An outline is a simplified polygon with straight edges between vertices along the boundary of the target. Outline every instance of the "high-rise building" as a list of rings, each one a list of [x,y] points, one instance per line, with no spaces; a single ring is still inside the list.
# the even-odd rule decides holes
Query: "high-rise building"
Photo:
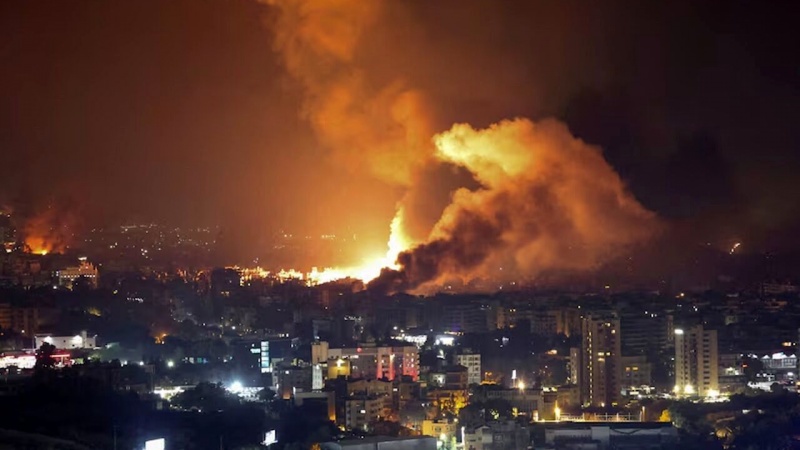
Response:
[[[713,330],[705,330],[701,324],[685,329],[678,328],[674,329],[675,339],[675,394],[683,396],[692,396],[697,395],[702,397],[718,395],[719,391],[717,331]]]
[[[14,307],[9,304],[0,304],[0,329],[7,330],[14,330],[25,336],[30,336],[38,333],[39,325],[40,321],[38,308],[22,307]]]
[[[621,397],[620,362],[621,352],[620,319],[614,314],[594,314],[585,316],[582,321],[583,346],[582,350],[579,380],[582,402],[587,405],[604,407],[618,404]]]
[[[643,386],[650,386],[652,383],[651,370],[652,372],[652,365],[645,356],[622,356],[620,360],[621,364],[621,381],[622,385],[625,389],[636,388]]]
[[[470,350],[470,349],[466,349],[455,356],[455,364],[463,366],[467,368],[468,385],[479,384],[482,382],[481,359],[481,355]]]
[[[671,316],[663,312],[643,311],[638,306],[620,312],[620,320],[622,339],[622,347],[624,356],[646,356],[650,357],[669,347],[671,343],[670,334],[672,330]]]
[[[442,309],[441,328],[447,331],[470,333],[481,333],[489,330],[487,318],[488,309],[473,303],[451,303]]]
[[[582,362],[582,349],[575,347],[570,347],[570,353],[568,359],[568,375],[567,384],[580,385],[581,370]]]

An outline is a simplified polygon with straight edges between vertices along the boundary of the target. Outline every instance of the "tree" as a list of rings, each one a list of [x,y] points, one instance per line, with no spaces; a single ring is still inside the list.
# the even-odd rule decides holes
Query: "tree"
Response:
[[[513,409],[511,405],[507,400],[501,399],[492,399],[482,402],[473,402],[458,411],[458,415],[459,423],[469,427],[476,427],[484,424],[489,421],[498,420],[507,420],[513,418]]]
[[[333,423],[324,418],[314,416],[306,413],[300,409],[296,408],[290,410],[282,417],[281,426],[278,430],[278,434],[285,446],[300,448],[310,448],[314,443],[330,441],[339,431]]]
[[[94,287],[94,285],[90,278],[86,276],[80,276],[73,281],[73,292],[85,294],[91,291]]]
[[[35,370],[47,370],[51,369],[55,367],[55,359],[53,356],[57,348],[52,344],[44,342],[41,346],[36,352],[36,357]]]
[[[173,398],[172,403],[184,409],[197,409],[201,411],[213,411],[224,410],[240,404],[238,397],[228,393],[220,383],[201,382],[196,386],[177,395]]]
[[[485,412],[483,403],[477,402],[471,402],[471,403],[459,411],[458,419],[458,423],[468,428],[474,428],[482,425],[485,423],[484,410]]]
[[[492,399],[486,401],[484,405],[487,420],[505,420],[513,418],[513,409],[511,405],[507,400],[501,399]]]
[[[380,436],[388,436],[393,437],[408,436],[412,435],[412,431],[396,421],[379,420],[371,424],[373,434]]]
[[[259,391],[257,395],[258,395],[259,400],[260,400],[269,404],[270,403],[275,399],[276,395],[276,393],[272,390],[268,388],[264,388]]]
[[[419,401],[412,400],[407,403],[404,408],[401,409],[400,414],[400,420],[403,425],[409,428],[418,429],[421,425],[422,421],[427,418],[427,414],[426,410]]]
[[[742,368],[748,382],[752,382],[756,381],[757,374],[763,370],[763,362],[756,357],[744,357],[742,361]]]

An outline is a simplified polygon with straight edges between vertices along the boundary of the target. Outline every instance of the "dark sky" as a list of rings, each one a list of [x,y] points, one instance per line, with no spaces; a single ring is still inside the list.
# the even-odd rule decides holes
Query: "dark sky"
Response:
[[[152,220],[182,224],[219,224],[248,238],[277,226],[307,232],[359,233],[384,241],[399,191],[371,177],[355,174],[328,158],[299,114],[303,96],[273,50],[273,8],[246,0],[74,1],[5,0],[0,7],[0,202],[32,210],[68,198],[87,223],[115,223],[133,220]],[[581,138],[598,145],[644,205],[671,221],[679,221],[717,239],[742,239],[773,247],[797,239],[800,156],[800,72],[800,36],[790,2],[712,2],[458,1],[394,1],[358,56],[366,64],[373,84],[399,77],[428,95],[438,131],[465,120],[481,127],[506,117],[559,117]]]

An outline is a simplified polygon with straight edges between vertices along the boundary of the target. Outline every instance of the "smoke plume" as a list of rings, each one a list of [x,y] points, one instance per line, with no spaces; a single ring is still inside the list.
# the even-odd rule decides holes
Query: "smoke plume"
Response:
[[[409,88],[399,79],[377,88],[369,80],[369,65],[360,60],[360,44],[381,19],[383,3],[357,0],[266,0],[279,9],[275,44],[290,74],[302,84],[305,94],[304,114],[322,144],[343,164],[358,174],[367,173],[405,189],[392,225],[389,247],[397,256],[398,270],[386,269],[370,286],[383,291],[408,290],[454,278],[469,280],[477,278],[506,279],[534,276],[548,270],[590,270],[650,236],[657,224],[656,218],[633,198],[615,172],[604,159],[600,150],[572,137],[566,126],[553,119],[535,123],[525,119],[504,121],[479,131],[466,124],[455,125],[448,131],[437,134],[432,130],[430,109],[422,92]],[[420,227],[418,217],[432,215],[428,204],[422,212],[417,207],[425,204],[429,176],[441,167],[460,170],[472,178],[459,189],[448,188],[449,204],[426,226]]]
[[[77,216],[74,212],[74,205],[69,202],[60,207],[55,207],[51,205],[43,209],[34,212],[24,219],[21,229],[21,235],[26,251],[37,254],[62,253],[68,249],[73,241],[78,221]]]
[[[355,173],[368,173],[390,183],[407,186],[412,183],[414,173],[433,151],[429,138],[432,134],[422,93],[407,87],[400,78],[382,86],[372,86],[367,76],[367,68],[359,62],[358,48],[363,36],[382,14],[381,2],[354,0],[266,0],[268,4],[278,7],[280,15],[275,26],[276,33],[275,46],[282,57],[288,72],[301,83],[305,93],[304,116],[308,119],[321,143],[331,151],[338,162]]]
[[[463,123],[434,138],[438,158],[463,167],[472,173],[481,186],[477,190],[459,189],[433,229],[429,241],[399,255],[400,270],[385,270],[382,277],[373,283],[373,287],[389,290],[406,290],[456,277],[467,281],[477,278],[505,280],[533,277],[544,271],[561,270],[576,271],[591,270],[651,236],[658,227],[656,216],[640,205],[626,189],[618,175],[603,158],[600,150],[573,137],[565,125],[553,119],[535,123],[523,118],[499,123],[484,130],[477,130]]]

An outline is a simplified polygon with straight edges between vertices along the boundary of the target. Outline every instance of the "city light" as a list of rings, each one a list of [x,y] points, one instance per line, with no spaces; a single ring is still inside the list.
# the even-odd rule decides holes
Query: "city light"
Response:
[[[0,427],[0,447],[23,448],[35,440],[73,442],[88,448],[131,450],[297,448],[468,450],[559,448],[769,447],[799,439],[800,408],[800,158],[800,127],[791,112],[800,96],[790,55],[800,53],[800,26],[787,5],[726,8],[678,5],[633,8],[601,4],[580,11],[568,4],[479,0],[454,12],[423,2],[288,0],[151,2],[145,11],[121,1],[86,7],[30,1],[4,9],[0,109],[0,287],[0,399],[14,408]]]
[[[166,446],[165,440],[166,439],[162,438],[157,439],[149,440],[145,442],[144,450],[165,450]]]
[[[264,441],[263,439],[262,444],[262,445],[267,446],[269,446],[278,442],[276,437],[276,435],[277,437],[276,430],[270,430],[265,433]]]

